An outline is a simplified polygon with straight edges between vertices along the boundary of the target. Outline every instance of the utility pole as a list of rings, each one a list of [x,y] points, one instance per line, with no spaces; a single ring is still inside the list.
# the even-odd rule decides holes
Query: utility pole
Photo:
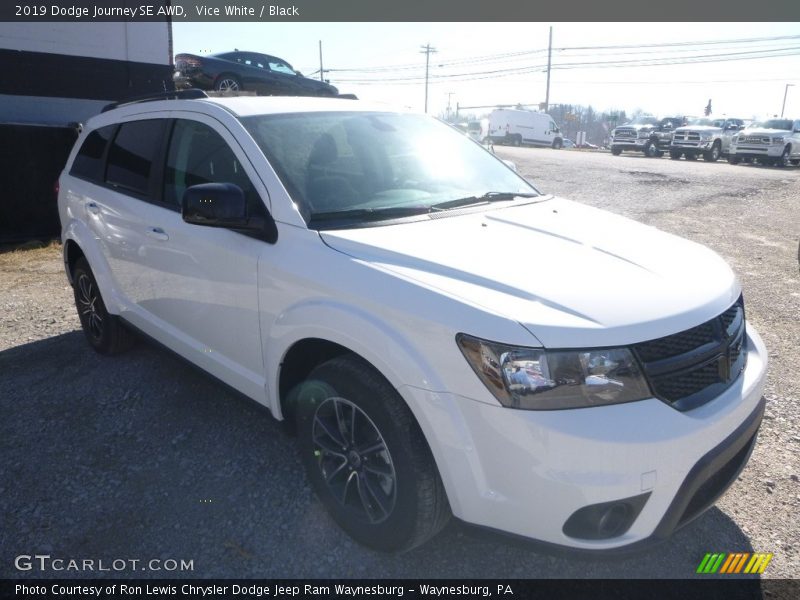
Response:
[[[553,29],[550,25],[549,32],[548,57],[547,70],[546,96],[545,103],[545,108],[544,112],[547,113],[549,110],[550,78],[551,70],[552,40]]]
[[[320,39],[319,42],[319,47],[320,69],[320,81],[324,81],[323,56],[322,58],[322,43]]]
[[[783,102],[781,114],[781,118],[785,117],[784,116],[785,107],[788,91],[788,87],[792,87],[795,85],[787,83],[785,87],[785,90]]]
[[[448,92],[447,94],[448,96],[447,111],[447,118],[449,119],[451,115],[451,97],[456,93],[452,92]]]
[[[426,54],[425,82],[425,91],[424,112],[427,113],[428,111],[428,91],[429,69],[429,59],[431,53],[435,53],[438,51],[436,49],[430,46],[430,42],[424,46],[421,46],[422,50],[420,53]]]

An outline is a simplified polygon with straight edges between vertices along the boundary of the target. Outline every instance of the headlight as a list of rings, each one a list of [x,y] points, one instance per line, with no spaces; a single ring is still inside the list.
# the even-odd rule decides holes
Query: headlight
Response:
[[[619,348],[552,351],[536,348],[510,346],[483,340],[460,333],[455,340],[467,361],[484,384],[503,406],[520,409],[537,410],[568,409],[630,402],[644,399],[652,396],[648,386],[635,359],[627,348]]]
[[[737,135],[736,135],[732,137],[732,143],[737,143],[738,141],[739,136]]]
[[[785,138],[783,137],[775,137],[771,138],[771,143],[774,144],[783,144],[785,140]]]
[[[700,136],[701,140],[705,141],[709,141],[713,137],[711,133],[703,132],[701,132]]]

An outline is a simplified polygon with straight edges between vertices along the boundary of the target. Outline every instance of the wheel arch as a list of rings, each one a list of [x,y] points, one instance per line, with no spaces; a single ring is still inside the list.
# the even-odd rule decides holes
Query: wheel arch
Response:
[[[401,389],[408,385],[428,389],[443,389],[444,384],[417,347],[407,336],[376,315],[370,314],[360,308],[324,299],[307,300],[284,310],[270,326],[261,327],[270,332],[265,338],[263,344],[268,400],[274,416],[283,420],[292,409],[287,402],[292,390],[317,364],[344,353],[352,353],[373,367],[404,399],[414,414],[419,418],[419,411]]]
[[[101,251],[97,246],[96,238],[84,223],[73,219],[65,229],[62,237],[63,243],[63,256],[66,275],[71,286],[73,282],[73,272],[75,264],[81,257],[85,258],[90,267],[100,289],[107,311],[111,314],[118,315],[120,311],[112,276],[106,260]]]

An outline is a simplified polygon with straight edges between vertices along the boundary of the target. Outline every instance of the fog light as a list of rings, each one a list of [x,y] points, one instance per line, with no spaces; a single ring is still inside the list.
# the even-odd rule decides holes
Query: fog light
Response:
[[[586,506],[574,512],[564,524],[563,531],[566,535],[575,538],[593,540],[614,538],[624,534],[630,527],[638,516],[650,496],[650,492],[624,499]]]

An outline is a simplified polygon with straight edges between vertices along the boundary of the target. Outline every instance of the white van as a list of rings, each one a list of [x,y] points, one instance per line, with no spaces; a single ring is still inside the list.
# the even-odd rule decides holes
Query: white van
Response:
[[[489,136],[492,142],[496,143],[520,146],[525,144],[545,146],[551,146],[556,149],[563,148],[563,138],[559,128],[548,114],[539,112],[515,109],[495,109],[489,116]]]

